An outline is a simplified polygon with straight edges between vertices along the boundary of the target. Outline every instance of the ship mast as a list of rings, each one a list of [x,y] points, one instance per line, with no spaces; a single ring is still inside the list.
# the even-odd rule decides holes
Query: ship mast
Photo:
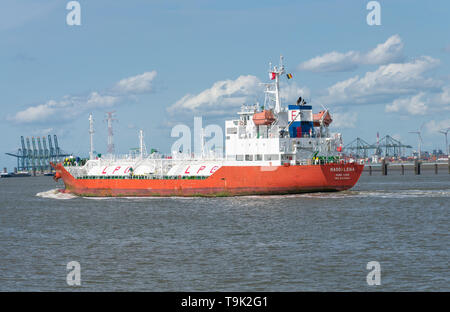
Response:
[[[146,157],[147,152],[146,151],[146,147],[144,141],[144,136],[142,128],[139,132],[140,149],[140,158],[143,159],[145,155]]]
[[[277,114],[282,111],[282,107],[281,100],[279,92],[279,76],[285,73],[285,69],[283,63],[283,56],[280,56],[280,63],[278,67],[277,66],[273,66],[273,68],[271,63],[269,63],[269,76],[271,80],[276,80],[272,83],[270,83],[266,84],[266,89],[265,93],[271,96],[275,103],[275,108],[274,110],[276,114]]]

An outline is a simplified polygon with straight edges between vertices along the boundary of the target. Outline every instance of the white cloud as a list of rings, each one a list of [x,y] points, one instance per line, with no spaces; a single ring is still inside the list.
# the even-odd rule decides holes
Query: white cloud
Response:
[[[450,128],[450,119],[447,119],[439,121],[432,120],[426,123],[425,125],[425,129],[426,129],[428,133],[435,135],[439,130],[444,130],[442,129]]]
[[[357,119],[358,115],[356,112],[334,112],[336,113],[331,113],[331,118],[332,116],[333,121],[331,125],[334,127],[342,129],[347,128],[355,128],[356,126]]]
[[[334,51],[311,59],[300,64],[298,68],[300,70],[319,72],[328,72],[351,71],[356,69],[360,65],[366,64],[375,65],[381,65],[401,61],[403,58],[403,44],[401,38],[397,35],[393,35],[384,42],[380,44],[375,48],[367,53],[363,53],[356,51],[351,51],[344,53]]]
[[[318,72],[329,72],[350,71],[356,69],[358,66],[359,52],[352,51],[345,53],[341,53],[334,51],[311,59],[300,64],[298,68],[300,70]]]
[[[155,70],[150,72],[146,72],[140,75],[135,76],[123,79],[115,85],[114,90],[123,93],[141,93],[148,92],[152,90],[152,83],[157,74]]]
[[[107,95],[101,95],[97,92],[92,92],[87,99],[85,107],[86,109],[93,108],[95,109],[98,108],[112,107],[113,106],[119,101],[119,97],[115,96]]]
[[[450,86],[446,86],[442,88],[442,91],[438,96],[436,100],[439,104],[446,105],[450,105]]]
[[[394,35],[388,38],[386,42],[380,44],[374,49],[361,57],[361,63],[364,64],[381,65],[400,61],[404,58],[402,53],[404,45],[399,35]]]
[[[96,109],[110,107],[117,103],[120,97],[116,97],[107,95],[101,95],[97,92],[93,92],[86,97],[72,96],[66,96],[60,101],[51,100],[42,105],[32,106],[22,111],[20,111],[13,116],[8,118],[11,121],[18,123],[40,123],[55,120],[53,121],[69,120],[82,114],[91,109]]]
[[[203,91],[196,95],[187,94],[170,107],[168,109],[169,113],[174,113],[180,110],[185,110],[195,112],[201,109],[207,109],[210,111],[221,110],[225,107],[238,107],[251,99],[256,97],[258,89],[261,89],[260,81],[257,77],[250,75],[241,76],[234,80],[226,80],[215,82],[212,87]]]
[[[431,113],[446,113],[446,111],[450,111],[450,86],[444,86],[439,93],[435,94],[431,94],[423,92],[419,92],[419,93],[410,97],[396,99],[391,103],[386,105],[385,110],[387,112],[400,112],[411,115],[423,115]]]
[[[340,104],[381,103],[389,101],[398,96],[413,94],[423,90],[439,90],[442,86],[442,82],[431,78],[424,77],[423,74],[434,68],[439,64],[439,60],[426,56],[424,56],[407,63],[395,63],[381,66],[376,70],[372,72],[368,72],[362,77],[356,76],[346,80],[336,83],[327,89],[327,94],[319,99],[320,101],[327,104]]]
[[[29,123],[34,122],[38,120],[47,120],[48,116],[53,116],[55,112],[54,105],[55,101],[50,101],[45,104],[30,107],[20,112],[16,113],[14,117],[10,117],[9,119],[18,123]]]
[[[428,108],[424,99],[425,93],[421,92],[416,95],[411,97],[398,99],[394,100],[391,104],[386,105],[385,110],[387,112],[400,112],[405,111],[412,115],[425,115]]]
[[[32,123],[41,123],[51,121],[60,121],[69,120],[93,110],[98,109],[102,109],[112,107],[129,96],[144,92],[151,91],[152,86],[152,82],[156,75],[156,70],[122,80],[117,83],[113,89],[114,92],[106,91],[101,93],[96,91],[84,96],[66,96],[59,100],[50,100],[43,104],[32,106],[18,112],[14,115],[7,118],[10,121],[21,124]]]
[[[293,104],[296,102],[299,97],[300,96],[306,99],[310,97],[310,91],[308,88],[304,87],[300,87],[295,83],[280,83],[280,95],[282,102],[282,103]],[[261,94],[263,92],[262,88],[261,90]]]

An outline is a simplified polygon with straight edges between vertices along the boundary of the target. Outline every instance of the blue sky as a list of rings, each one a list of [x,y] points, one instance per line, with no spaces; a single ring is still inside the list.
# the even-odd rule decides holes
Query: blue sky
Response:
[[[91,111],[94,115],[96,132],[95,146],[98,153],[106,150],[106,124],[103,120],[106,111],[115,110],[119,121],[114,124],[116,149],[121,154],[138,145],[137,131],[141,128],[145,131],[147,145],[168,153],[174,139],[170,137],[171,127],[178,123],[192,125],[194,116],[203,116],[204,124],[215,123],[223,126],[223,119],[233,115],[242,102],[251,104],[261,100],[262,90],[258,83],[267,81],[268,62],[277,63],[281,53],[294,79],[283,81],[285,103],[293,101],[301,94],[309,98],[318,111],[323,104],[334,113],[333,131],[342,132],[347,143],[359,136],[370,142],[375,142],[377,131],[381,135],[390,134],[405,143],[417,146],[417,138],[408,132],[417,129],[423,123],[424,150],[444,149],[444,136],[436,130],[450,126],[450,1],[429,1],[399,0],[381,1],[381,26],[369,26],[366,21],[368,0],[267,1],[133,0],[123,1],[81,0],[81,26],[67,26],[66,20],[68,0],[1,1],[0,8],[0,97],[2,142],[0,146],[0,165],[13,168],[15,160],[3,154],[19,148],[20,136],[58,135],[61,147],[66,151],[87,155],[89,146],[87,117]]]

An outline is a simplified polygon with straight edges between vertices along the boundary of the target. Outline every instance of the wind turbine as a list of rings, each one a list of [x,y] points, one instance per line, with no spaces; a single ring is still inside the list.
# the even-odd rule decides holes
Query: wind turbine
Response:
[[[448,142],[447,135],[450,130],[450,128],[445,128],[440,130],[439,131],[439,132],[445,135],[445,141],[446,151],[446,155],[449,156],[449,147]]]
[[[423,141],[422,142],[421,132],[424,125],[424,123],[422,123],[421,128],[420,126],[419,130],[415,131],[409,131],[409,133],[414,133],[418,135],[418,160],[422,159],[421,158],[421,144]]]

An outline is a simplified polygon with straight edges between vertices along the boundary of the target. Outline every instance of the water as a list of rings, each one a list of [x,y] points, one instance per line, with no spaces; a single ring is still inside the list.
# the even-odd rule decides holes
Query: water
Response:
[[[59,291],[64,290],[121,291],[343,291],[351,290],[360,291],[450,291],[449,257],[450,191],[450,174],[441,174],[372,176],[364,174],[354,189],[340,193],[323,193],[282,196],[255,196],[232,198],[111,198],[105,199],[79,198],[53,191],[62,183],[55,184],[50,177],[0,179],[0,291]],[[81,266],[81,287],[70,287],[66,284],[67,263],[71,261],[78,261]],[[381,286],[368,286],[366,280],[368,261],[378,261],[381,266]]]

